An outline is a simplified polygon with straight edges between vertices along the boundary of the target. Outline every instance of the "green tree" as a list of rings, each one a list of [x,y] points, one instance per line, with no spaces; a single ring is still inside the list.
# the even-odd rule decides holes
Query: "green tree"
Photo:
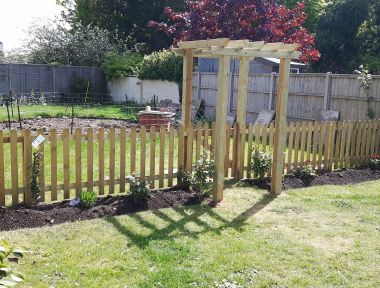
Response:
[[[292,9],[295,7],[297,2],[304,2],[305,4],[305,11],[307,15],[307,18],[304,24],[303,24],[305,28],[307,28],[310,32],[314,33],[316,32],[316,28],[319,17],[323,10],[325,4],[325,0],[279,0],[280,3],[285,5],[287,8]]]
[[[361,42],[356,36],[362,24],[368,17],[369,0],[338,0],[329,2],[318,21],[316,32],[316,46],[321,54],[321,59],[313,66],[314,70],[325,72],[329,71],[337,73],[352,73],[361,63],[359,58]]]
[[[374,74],[380,74],[380,2],[376,0],[371,0],[369,7],[369,15],[368,19],[363,22],[360,27],[357,35],[358,41],[360,44],[360,54],[359,58],[361,63],[362,64],[366,65],[368,69]]]
[[[170,6],[179,9],[183,9],[184,4],[184,0],[146,0],[142,1],[136,0],[63,0],[63,5],[68,9],[64,16],[74,29],[79,25],[88,25],[109,31],[112,35],[113,40],[116,41],[122,40],[127,42],[128,49],[137,51],[145,54],[165,48],[169,47],[170,43],[169,37],[163,33],[155,30],[148,27],[148,21],[154,20],[158,21],[162,20],[165,6]]]

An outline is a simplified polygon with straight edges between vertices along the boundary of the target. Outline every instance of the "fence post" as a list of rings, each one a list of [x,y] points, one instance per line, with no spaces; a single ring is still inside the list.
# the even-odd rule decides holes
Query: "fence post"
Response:
[[[269,96],[268,103],[268,110],[272,110],[273,100],[274,93],[275,79],[275,74],[277,73],[273,72],[272,71],[270,78]]]
[[[197,99],[200,99],[200,95],[201,81],[201,74],[198,70],[197,75],[197,92],[196,96],[197,94]]]
[[[327,72],[325,78],[325,85],[324,94],[323,105],[323,109],[324,111],[329,110],[329,102],[330,86],[331,72]]]
[[[23,172],[24,170],[24,182],[23,180],[24,186],[24,202],[26,206],[31,206],[33,201],[32,198],[32,193],[30,184],[31,180],[31,176],[32,156],[31,135],[31,131],[29,130],[24,130],[23,136],[24,144],[23,159],[24,167]]]

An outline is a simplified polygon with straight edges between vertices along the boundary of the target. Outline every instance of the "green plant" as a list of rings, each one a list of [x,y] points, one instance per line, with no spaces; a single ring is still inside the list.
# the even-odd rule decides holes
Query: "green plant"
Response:
[[[79,199],[79,205],[85,208],[89,208],[93,206],[96,202],[97,196],[95,192],[91,190],[86,190],[88,191],[82,191],[80,194]]]
[[[308,164],[301,169],[296,170],[293,174],[297,177],[304,180],[310,180],[314,179],[317,175],[316,172],[312,166],[313,165]]]
[[[177,175],[178,181],[183,188],[186,189],[190,189],[190,188],[192,184],[192,173],[182,169],[179,169]]]
[[[179,170],[177,175],[179,182],[184,189],[193,189],[200,196],[203,194],[208,193],[212,187],[213,179],[215,172],[215,165],[210,153],[208,150],[205,150],[203,154],[201,155],[194,168],[193,172],[189,172],[184,170]]]
[[[373,154],[375,155],[371,155],[369,161],[369,167],[374,170],[380,170],[380,154]]]
[[[212,187],[214,174],[215,174],[215,165],[210,153],[208,150],[205,150],[203,154],[202,154],[197,162],[194,170],[192,176],[192,185],[195,191],[201,195],[209,192]]]
[[[32,167],[31,184],[32,200],[34,205],[38,204],[40,200],[41,196],[41,191],[40,186],[38,182],[39,174],[40,176],[42,153],[37,151],[33,153],[33,160]]]
[[[134,52],[129,52],[122,54],[118,54],[114,52],[106,53],[106,58],[104,62],[101,67],[101,68],[105,75],[108,80],[112,80],[121,78],[129,76],[133,76],[136,75],[138,65],[143,61],[143,57],[141,54]]]
[[[255,145],[250,166],[250,171],[259,178],[261,179],[265,177],[265,174],[269,172],[272,166],[273,159],[272,156],[272,152],[269,150],[262,150],[262,149],[259,145]]]
[[[132,173],[132,174],[127,177],[127,178],[130,183],[130,189],[131,195],[135,201],[141,202],[145,202],[150,196],[150,191],[146,182],[146,181],[141,178],[140,174],[136,173]]]
[[[357,78],[360,82],[360,85],[364,92],[367,98],[367,115],[369,119],[375,119],[376,115],[376,113],[372,106],[374,106],[372,102],[373,102],[374,98],[371,94],[370,92],[372,84],[373,83],[372,76],[369,72],[369,70],[365,69],[363,65],[360,65],[359,70],[355,70],[354,72],[359,75]]]
[[[14,286],[18,283],[23,281],[23,276],[19,273],[13,271],[9,266],[9,262],[18,262],[19,258],[23,257],[23,253],[18,250],[14,250],[12,246],[6,241],[2,240],[0,243],[0,287],[9,287]]]

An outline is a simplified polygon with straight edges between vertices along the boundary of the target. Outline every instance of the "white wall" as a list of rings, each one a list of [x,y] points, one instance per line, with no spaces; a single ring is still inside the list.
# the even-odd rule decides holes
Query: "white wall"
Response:
[[[114,102],[126,102],[126,93],[129,100],[133,100],[137,102],[142,104],[152,100],[154,95],[158,96],[158,101],[165,99],[171,99],[173,103],[179,103],[179,95],[178,84],[173,82],[164,81],[158,80],[140,80],[134,77],[121,78],[123,79],[113,80],[108,82],[108,89],[111,95]]]

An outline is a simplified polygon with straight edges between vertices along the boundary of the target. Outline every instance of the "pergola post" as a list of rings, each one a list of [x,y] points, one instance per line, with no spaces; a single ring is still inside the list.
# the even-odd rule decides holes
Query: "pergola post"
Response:
[[[183,166],[186,171],[190,171],[192,163],[188,156],[187,149],[191,143],[188,143],[188,139],[191,138],[185,133],[189,133],[191,124],[192,99],[192,81],[193,59],[193,49],[187,49],[184,51],[183,72],[183,76],[182,99],[182,125],[184,128],[185,134],[183,143],[184,147],[183,160]]]
[[[215,153],[214,157],[215,161],[215,174],[213,184],[213,200],[216,202],[223,200],[224,178],[224,171],[226,148],[226,121],[228,101],[229,89],[230,65],[230,61],[231,57],[227,56],[221,56],[219,59],[218,82],[217,93],[216,122],[216,138]]]
[[[244,176],[244,156],[245,136],[244,132],[246,128],[246,112],[247,108],[248,88],[249,64],[249,57],[241,57],[240,60],[239,73],[238,92],[237,115],[237,130],[238,139],[236,147],[237,151],[236,156],[237,154],[236,169],[236,179],[242,179]]]
[[[280,59],[279,74],[279,88],[277,98],[276,109],[275,126],[274,145],[273,158],[272,175],[272,179],[271,192],[275,194],[280,194],[282,189],[282,178],[284,165],[283,162],[283,154],[285,150],[286,142],[286,121],[287,115],[288,93],[288,84],[290,73],[290,59]]]

